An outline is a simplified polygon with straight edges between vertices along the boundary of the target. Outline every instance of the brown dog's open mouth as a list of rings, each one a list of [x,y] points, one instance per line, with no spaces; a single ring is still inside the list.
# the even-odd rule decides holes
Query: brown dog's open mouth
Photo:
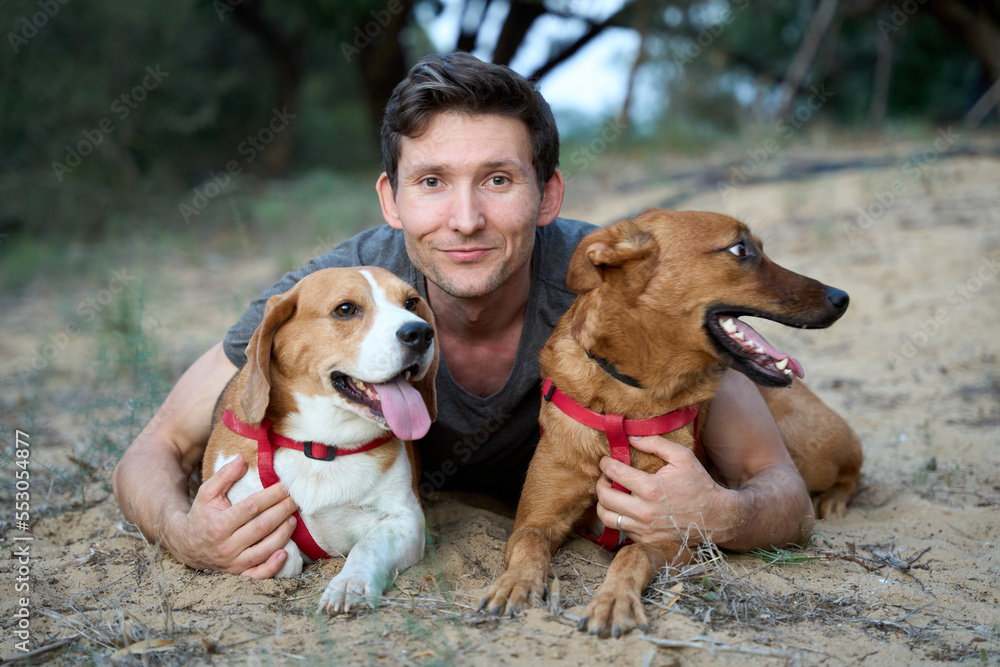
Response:
[[[755,382],[768,386],[787,386],[791,384],[793,377],[804,378],[804,371],[800,362],[789,355],[777,351],[754,329],[739,319],[736,313],[715,311],[706,317],[706,328],[716,346],[723,354],[730,366],[746,375]],[[762,313],[752,313],[752,315],[773,319]]]
[[[420,372],[419,365],[414,364],[389,381],[381,383],[368,383],[339,372],[333,372],[330,376],[333,388],[348,401],[367,408],[375,418],[387,424],[396,436],[405,440],[415,440],[423,437],[429,428],[431,421],[422,397],[409,383],[409,379]]]

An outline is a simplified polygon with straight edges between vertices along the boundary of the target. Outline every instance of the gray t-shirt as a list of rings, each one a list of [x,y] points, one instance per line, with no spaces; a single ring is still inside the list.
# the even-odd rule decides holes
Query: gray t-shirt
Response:
[[[442,356],[436,380],[438,416],[427,435],[418,442],[422,470],[420,493],[425,497],[436,490],[463,490],[485,492],[515,501],[519,494],[530,459],[538,440],[538,415],[540,403],[539,352],[560,317],[576,297],[564,284],[570,258],[581,239],[597,227],[586,223],[558,218],[549,225],[537,228],[532,260],[532,280],[519,347],[511,374],[499,392],[484,398],[466,392],[454,381]],[[427,298],[425,279],[409,261],[402,233],[384,224],[361,233],[288,275],[260,295],[229,331],[224,341],[225,354],[238,368],[246,363],[245,347],[262,318],[268,296],[284,292],[308,274],[324,268],[373,265],[385,268],[417,288],[423,298]]]

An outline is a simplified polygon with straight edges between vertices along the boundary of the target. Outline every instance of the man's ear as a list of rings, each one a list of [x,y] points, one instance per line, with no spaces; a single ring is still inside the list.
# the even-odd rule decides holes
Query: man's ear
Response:
[[[658,254],[658,245],[653,235],[635,225],[633,220],[617,223],[612,227],[596,230],[583,239],[571,258],[567,278],[567,286],[575,292],[582,293],[595,289],[605,281],[617,281],[625,293],[641,293],[652,276]]]
[[[537,220],[536,225],[540,227],[550,224],[558,215],[564,198],[565,190],[565,182],[562,174],[557,168],[553,175],[544,185],[542,193],[542,199]]]
[[[376,189],[379,199],[383,216],[387,224],[394,229],[402,229],[402,225],[400,221],[394,198],[395,194],[386,172],[382,172],[376,183]]]
[[[264,418],[269,401],[270,387],[270,361],[274,336],[279,327],[292,317],[297,306],[298,290],[294,287],[286,293],[273,295],[268,299],[262,321],[251,338],[246,349],[247,359],[247,373],[240,401],[246,421],[251,424],[259,424]]]

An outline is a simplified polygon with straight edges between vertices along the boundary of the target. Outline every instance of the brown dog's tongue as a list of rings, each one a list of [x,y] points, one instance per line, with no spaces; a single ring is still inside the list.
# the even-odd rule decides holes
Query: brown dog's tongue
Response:
[[[431,420],[423,400],[418,391],[413,388],[400,374],[390,383],[372,385],[379,395],[383,414],[391,429],[396,436],[404,440],[416,440],[422,438],[428,431],[431,424]]]

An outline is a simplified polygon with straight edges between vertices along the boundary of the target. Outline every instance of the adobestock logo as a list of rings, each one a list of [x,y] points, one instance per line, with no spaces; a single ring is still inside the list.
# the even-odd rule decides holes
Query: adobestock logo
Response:
[[[66,144],[66,156],[63,162],[53,161],[51,165],[58,182],[62,182],[65,175],[70,174],[82,164],[84,158],[89,155],[117,128],[111,117],[105,117],[92,129],[81,130],[83,139],[72,145]],[[124,121],[147,97],[149,93],[157,88],[170,73],[162,71],[159,64],[146,67],[146,76],[132,89],[116,98],[110,105],[110,109],[120,121]]]
[[[19,52],[20,48],[25,45],[38,34],[38,31],[46,26],[50,20],[58,14],[61,5],[66,5],[71,0],[39,0],[38,5],[42,11],[34,13],[30,19],[26,16],[22,16],[12,27],[19,32],[8,32],[7,37],[15,54]]]
[[[20,360],[15,363],[17,377],[26,384],[32,376],[45,370],[53,360],[63,352],[71,341],[83,331],[83,324],[92,323],[125,289],[127,285],[135,279],[129,268],[124,267],[112,273],[106,288],[97,291],[79,302],[75,309],[78,319],[67,323],[63,329],[49,335],[48,340],[41,345],[30,360]]]
[[[252,163],[267,146],[297,118],[296,114],[287,113],[287,107],[280,110],[273,108],[271,118],[266,126],[261,128],[256,134],[249,135],[237,146],[236,153],[244,158],[242,162],[234,159],[227,162],[224,171],[208,173],[210,181],[199,187],[193,189],[190,201],[179,203],[179,211],[186,224],[190,223],[192,217],[197,216],[208,207],[212,200],[221,194],[229,184],[232,178],[241,173],[245,165]]]
[[[342,53],[347,63],[351,62],[352,57],[360,54],[362,50],[369,46],[391,22],[393,17],[403,11],[403,6],[400,0],[390,0],[385,9],[369,12],[373,19],[362,26],[354,26],[354,37],[351,44],[342,41],[339,46]]]
[[[629,125],[620,119],[612,119],[606,123],[599,134],[586,145],[574,151],[569,160],[575,169],[569,169],[561,170],[566,183],[570,183],[577,175],[587,170],[596,159],[607,150],[609,146],[617,141]]]
[[[778,134],[767,138],[758,146],[747,150],[750,159],[744,161],[736,168],[735,173],[726,181],[717,181],[716,187],[723,202],[728,201],[733,191],[745,184],[773,158],[792,137],[795,131],[801,128],[813,118],[816,113],[834,94],[822,85],[811,87],[809,97],[792,111],[787,113],[775,123],[774,127]]]
[[[889,354],[888,360],[890,367],[913,360],[945,327],[951,319],[953,313],[966,308],[985,286],[993,282],[1000,271],[1000,250],[989,257],[983,257],[970,277],[959,282],[947,293],[946,300],[953,308],[940,308],[930,317],[918,321],[916,326],[911,326],[907,334],[901,335],[901,343],[897,351]]]
[[[936,163],[940,156],[961,137],[951,127],[938,130],[938,136],[930,147],[913,156],[903,164],[901,176],[894,179],[886,190],[874,190],[874,200],[864,207],[859,207],[857,219],[855,223],[844,223],[843,228],[852,246],[858,243],[875,227],[877,222],[892,208],[909,189],[910,185],[916,181]]]

